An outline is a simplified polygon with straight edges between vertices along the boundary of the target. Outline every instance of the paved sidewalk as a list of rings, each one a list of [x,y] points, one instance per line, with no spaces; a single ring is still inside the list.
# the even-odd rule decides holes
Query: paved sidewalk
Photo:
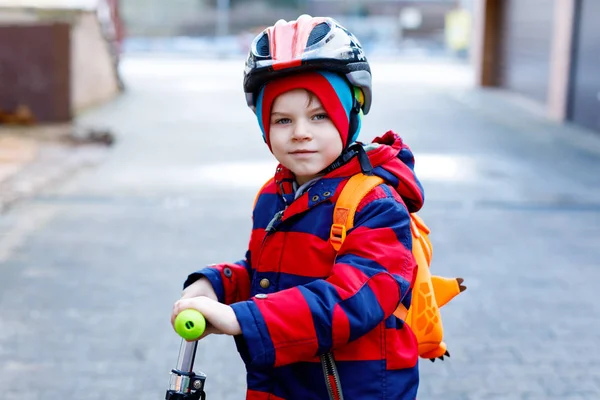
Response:
[[[82,168],[98,164],[107,155],[107,150],[102,146],[85,143],[72,136],[73,124],[58,124],[27,127],[14,127],[0,126],[0,214],[17,201],[30,197],[34,195],[50,185],[57,184]]]

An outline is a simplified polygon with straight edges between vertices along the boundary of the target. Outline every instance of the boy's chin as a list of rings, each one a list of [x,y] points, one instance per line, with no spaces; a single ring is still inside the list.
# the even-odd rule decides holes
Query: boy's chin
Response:
[[[295,176],[315,176],[319,174],[325,167],[321,168],[318,167],[320,166],[292,165],[287,165],[283,163],[281,164],[291,171]]]

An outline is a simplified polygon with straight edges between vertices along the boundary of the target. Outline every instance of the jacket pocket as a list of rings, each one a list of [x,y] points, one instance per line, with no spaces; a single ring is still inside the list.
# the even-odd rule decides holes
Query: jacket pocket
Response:
[[[386,370],[396,370],[413,367],[417,364],[418,358],[418,343],[416,337],[408,325],[403,322],[392,315],[390,318],[396,319],[395,327],[386,327],[385,332],[386,366]],[[388,326],[391,324],[385,324]]]

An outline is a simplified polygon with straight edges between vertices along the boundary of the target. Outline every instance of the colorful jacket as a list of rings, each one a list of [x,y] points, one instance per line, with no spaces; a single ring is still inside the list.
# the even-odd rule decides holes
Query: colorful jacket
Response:
[[[424,192],[413,171],[414,160],[411,151],[395,133],[389,132],[366,147],[375,174],[385,179],[387,183],[377,187],[362,200],[355,215],[355,227],[349,231],[345,242],[337,255],[328,241],[335,201],[350,176],[361,171],[356,158],[318,180],[295,200],[293,175],[280,165],[275,176],[259,193],[253,213],[253,228],[246,258],[236,263],[210,266],[190,275],[183,287],[204,276],[209,279],[220,301],[232,305],[243,333],[234,339],[247,370],[247,399],[260,400],[337,398],[328,393],[328,383],[334,388],[338,377],[344,400],[393,399],[415,399],[419,380],[416,339],[410,328],[392,314],[399,303],[410,306],[412,282],[416,274],[416,264],[412,255],[409,213],[421,209]]]

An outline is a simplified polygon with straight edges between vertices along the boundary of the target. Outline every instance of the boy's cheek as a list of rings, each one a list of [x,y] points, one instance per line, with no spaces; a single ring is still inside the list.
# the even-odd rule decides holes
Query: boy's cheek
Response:
[[[272,142],[271,143],[271,150],[273,155],[277,160],[280,163],[284,165],[286,164],[285,161],[285,152]]]
[[[284,154],[285,142],[284,139],[283,141],[281,135],[270,135],[269,138],[271,147],[274,154]]]

